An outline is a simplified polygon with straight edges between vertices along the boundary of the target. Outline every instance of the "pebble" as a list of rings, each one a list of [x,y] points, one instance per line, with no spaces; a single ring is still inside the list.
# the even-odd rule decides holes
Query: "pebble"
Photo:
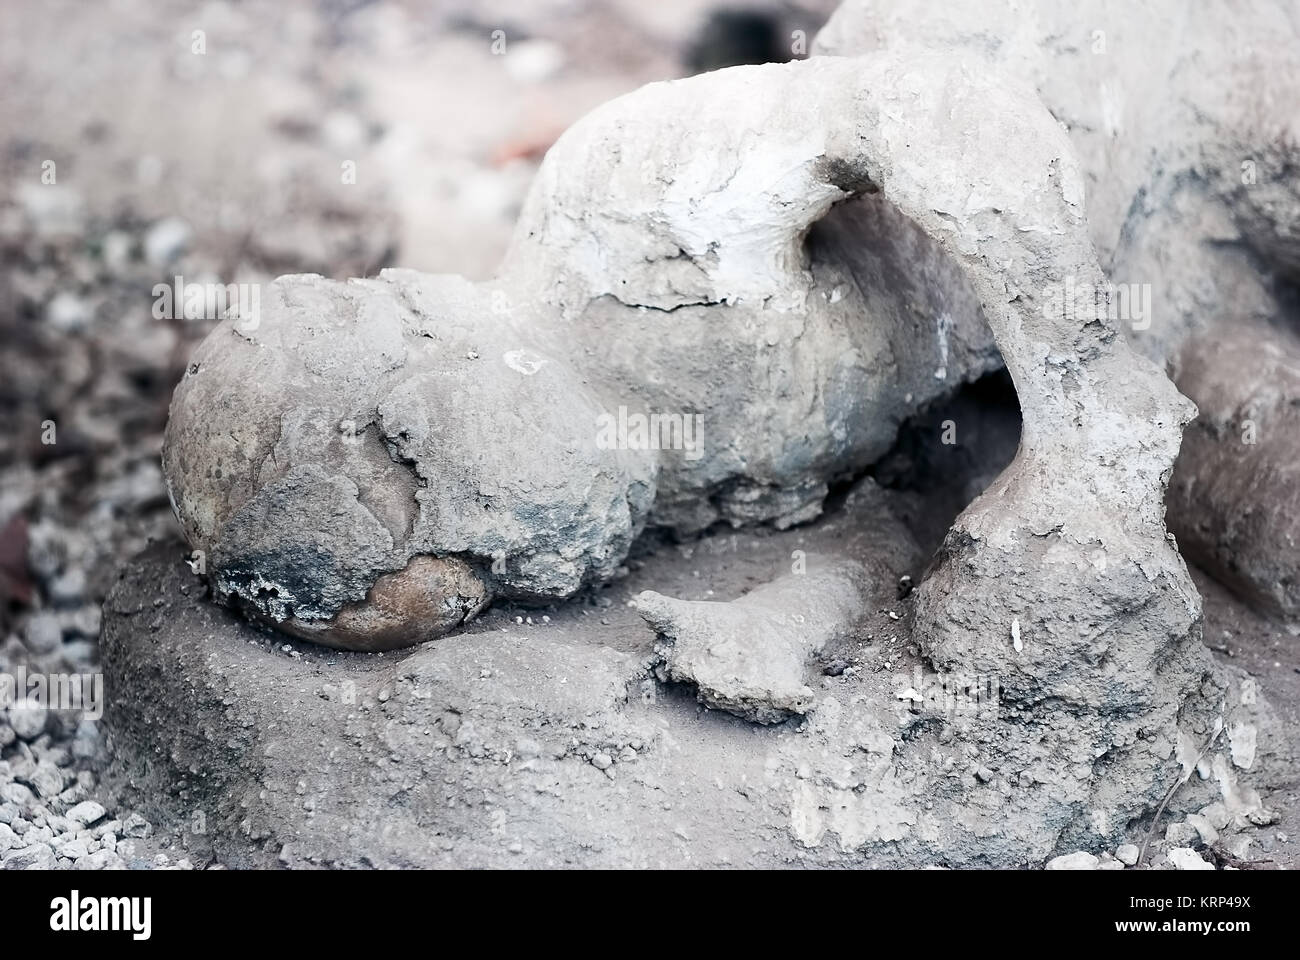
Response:
[[[71,663],[83,668],[93,663],[96,657],[97,649],[95,644],[86,640],[74,640],[63,644],[62,655]]]
[[[0,869],[9,870],[52,870],[57,869],[57,859],[51,848],[43,843],[36,843],[19,850],[13,851],[0,862]]]
[[[96,757],[100,748],[100,736],[96,722],[91,718],[87,716],[80,721],[72,742],[72,753],[74,757],[81,759],[90,759]]]
[[[1168,854],[1168,858],[1177,870],[1214,870],[1213,865],[1204,861],[1191,847],[1173,847]]]
[[[1046,870],[1094,870],[1099,868],[1099,858],[1089,852],[1079,851],[1074,853],[1059,856],[1046,863]]]
[[[130,261],[133,244],[131,236],[123,231],[115,230],[105,235],[101,245],[101,256],[106,266],[114,273],[123,273]]]
[[[60,624],[64,631],[81,637],[90,639],[97,638],[101,632],[102,622],[102,613],[98,605],[88,604],[74,611],[66,612],[60,616]]]
[[[87,800],[79,803],[66,812],[68,818],[85,826],[89,826],[103,818],[106,812],[102,805],[94,801]]]
[[[89,854],[75,861],[74,868],[80,870],[102,870],[106,869],[119,870],[126,868],[126,864],[121,857],[111,850],[101,850]]]
[[[1231,820],[1225,805],[1221,802],[1215,802],[1201,809],[1198,813],[1214,828],[1219,831],[1225,830]]]
[[[16,782],[0,783],[0,799],[19,808],[23,808],[34,802],[35,797],[29,788]]]
[[[1118,847],[1115,854],[1116,858],[1122,863],[1128,866],[1132,866],[1136,865],[1140,853],[1139,849],[1136,845],[1127,843]]]
[[[513,42],[509,48],[504,59],[504,64],[509,75],[517,82],[528,85],[537,84],[555,75],[565,65],[565,55],[562,47],[553,41],[545,39],[530,39]]]
[[[93,317],[93,309],[87,301],[68,291],[64,291],[57,294],[49,303],[46,309],[46,321],[60,333],[67,334],[82,330],[89,325]]]
[[[48,654],[59,648],[62,642],[62,630],[58,617],[52,613],[43,611],[33,615],[27,624],[25,644],[29,651],[38,655]]]
[[[1188,822],[1171,823],[1167,828],[1165,838],[1170,847],[1190,847],[1200,841],[1200,835],[1195,826]]]
[[[39,760],[47,760],[56,766],[61,767],[67,766],[70,762],[71,756],[67,748],[62,745],[42,747],[39,742],[32,747],[33,755]]]
[[[76,860],[88,856],[90,852],[88,848],[87,841],[80,839],[73,839],[62,845],[58,851],[59,856],[69,859]]]
[[[1198,814],[1189,814],[1186,820],[1197,832],[1202,843],[1208,846],[1217,842],[1220,834],[1206,818]]]
[[[597,752],[592,758],[591,763],[601,770],[605,770],[612,766],[613,760],[606,752]]]
[[[189,247],[192,231],[188,223],[178,217],[168,217],[153,225],[145,237],[143,247],[145,259],[152,267],[167,267]]]
[[[59,606],[77,606],[81,604],[87,588],[86,572],[79,567],[72,567],[49,582],[48,589],[52,602]]]
[[[63,791],[65,783],[62,770],[47,760],[40,760],[27,781],[39,797],[45,800],[50,800],[56,797]]]
[[[8,724],[19,738],[26,741],[34,740],[44,733],[48,720],[48,711],[36,706],[22,702],[10,707],[8,717]]]

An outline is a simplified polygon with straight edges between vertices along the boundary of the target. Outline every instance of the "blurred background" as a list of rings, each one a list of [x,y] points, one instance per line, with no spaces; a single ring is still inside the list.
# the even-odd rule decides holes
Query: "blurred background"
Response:
[[[154,318],[155,283],[263,283],[283,273],[314,272],[337,278],[370,275],[389,265],[484,278],[492,273],[539,160],[559,133],[590,108],[643,84],[738,63],[781,61],[799,57],[836,2],[807,0],[720,5],[712,0],[390,0],[277,0],[242,2],[6,0],[0,13],[0,619],[0,669],[88,670],[95,664],[101,604],[118,563],[173,524],[158,461],[167,405],[192,348],[217,320]]]

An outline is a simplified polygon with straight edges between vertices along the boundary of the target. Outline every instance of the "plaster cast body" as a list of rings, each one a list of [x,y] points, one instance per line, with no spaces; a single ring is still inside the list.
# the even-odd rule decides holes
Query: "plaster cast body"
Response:
[[[205,342],[175,396],[166,447],[167,478],[190,545],[208,551],[217,597],[317,641],[362,649],[410,644],[452,629],[491,599],[556,600],[615,573],[637,532],[653,522],[689,535],[718,520],[785,527],[816,515],[830,483],[881,456],[904,416],[1004,361],[1018,396],[1024,424],[1017,458],[957,519],[916,598],[912,634],[928,670],[997,676],[1002,696],[990,711],[959,719],[881,703],[879,682],[863,680],[826,699],[801,680],[799,659],[853,631],[865,597],[880,598],[881,573],[856,562],[881,511],[869,480],[850,492],[823,562],[722,605],[640,593],[640,613],[654,627],[659,680],[692,681],[704,703],[768,724],[809,712],[771,739],[773,791],[745,829],[762,830],[775,814],[796,843],[823,856],[874,855],[1005,866],[1120,839],[1158,804],[1174,778],[1205,768],[1179,802],[1222,800],[1239,820],[1265,816],[1253,786],[1270,752],[1230,757],[1217,739],[1226,727],[1255,743],[1267,712],[1251,688],[1213,663],[1200,639],[1200,599],[1164,524],[1164,493],[1192,405],[1127,340],[1118,322],[1057,309],[1060,283],[1105,284],[1086,210],[1086,179],[1066,133],[1034,92],[971,58],[909,52],[730,70],[647,88],[605,106],[571,129],[547,155],[498,279],[483,285],[395,270],[362,282],[283,277],[255,328],[232,319]],[[525,721],[553,731],[616,730],[629,721],[626,692],[646,666],[603,645],[582,645],[578,676],[603,676],[598,704],[562,703],[573,689],[557,679],[536,696],[528,641],[473,635],[428,646],[398,668],[395,682],[428,732],[418,662],[438,684],[467,685],[439,721],[471,758],[514,756],[497,742]],[[701,448],[645,451],[601,445],[597,426],[620,409],[699,416]],[[697,759],[727,753],[720,733],[677,764],[672,743],[654,747],[672,790],[703,789]],[[934,759],[955,746],[980,765],[970,776]],[[119,662],[150,656],[117,634]],[[129,702],[122,708],[139,731],[158,726]],[[222,682],[256,690],[257,666]],[[594,744],[590,764],[608,772],[610,757]],[[549,816],[572,829],[563,803]]]

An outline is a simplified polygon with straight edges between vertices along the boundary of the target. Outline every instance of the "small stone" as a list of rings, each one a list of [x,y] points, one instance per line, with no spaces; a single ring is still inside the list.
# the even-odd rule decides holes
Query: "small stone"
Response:
[[[132,813],[127,818],[123,826],[123,832],[125,836],[137,838],[147,838],[152,832],[152,826],[144,817],[137,813]]]
[[[37,765],[31,776],[29,784],[40,798],[45,801],[53,800],[63,791],[65,784],[64,772],[48,760],[42,760]]]
[[[17,836],[7,824],[0,823],[0,854],[3,854],[19,844]]]
[[[850,665],[848,661],[841,659],[836,659],[829,662],[823,669],[823,674],[830,677],[836,677],[841,676]]]
[[[601,752],[597,752],[591,759],[592,764],[601,770],[605,770],[612,766],[613,760],[607,753]]]
[[[37,655],[48,654],[59,648],[62,642],[62,630],[58,619],[53,613],[41,612],[32,616],[27,626],[25,644],[28,650]]]
[[[61,846],[58,852],[61,857],[76,860],[89,855],[88,843],[84,840],[78,839],[74,839]]]
[[[126,865],[122,858],[112,851],[108,850],[102,850],[89,854],[75,861],[74,868],[80,870],[103,870],[107,869],[118,870],[124,869]]]
[[[175,217],[169,217],[154,224],[144,239],[144,257],[151,266],[164,267],[176,260],[188,247],[192,232],[191,228],[185,221]]]
[[[1121,863],[1128,866],[1132,866],[1136,865],[1140,853],[1139,849],[1136,845],[1127,843],[1118,847],[1115,856]]]
[[[563,47],[552,40],[534,38],[516,42],[512,44],[504,62],[506,70],[513,80],[522,84],[536,84],[551,78],[565,66],[565,55]]]
[[[21,808],[25,808],[35,801],[35,796],[27,786],[16,782],[0,784],[0,799]],[[22,821],[13,821],[14,829],[19,832],[17,824]]]
[[[99,753],[100,745],[100,737],[97,725],[94,720],[88,717],[83,717],[77,728],[72,744],[72,753],[75,758],[86,759],[94,758]]]
[[[1059,856],[1048,862],[1045,869],[1050,870],[1094,870],[1099,868],[1099,858],[1089,852],[1079,851],[1074,853]]]
[[[87,587],[86,572],[79,567],[72,567],[49,582],[49,591],[50,597],[53,603],[58,606],[78,606],[82,603]]]
[[[37,705],[22,701],[9,708],[8,724],[19,738],[26,741],[34,740],[44,733],[48,719],[48,711]]]
[[[1214,829],[1221,831],[1225,829],[1231,819],[1225,805],[1221,802],[1215,802],[1204,807],[1199,812]]]
[[[92,639],[99,636],[102,626],[102,613],[98,606],[90,604],[64,614],[60,615],[60,623],[65,633]]]
[[[114,273],[121,273],[125,271],[131,257],[133,242],[129,234],[118,230],[114,230],[105,235],[101,244],[101,256],[106,266]]]
[[[85,826],[93,824],[103,818],[106,812],[104,807],[95,801],[86,800],[78,804],[67,811],[67,817],[72,820]]]
[[[994,772],[986,766],[981,766],[976,769],[975,774],[976,778],[981,782],[986,783],[990,782],[994,777]]]
[[[41,748],[40,743],[44,742],[45,738],[36,744],[33,744],[33,755],[39,760],[45,760],[59,767],[64,767],[69,765],[71,761],[71,754],[63,744]]]
[[[86,640],[73,640],[64,643],[62,650],[63,657],[71,663],[83,668],[87,667],[94,662],[97,652],[96,644]],[[83,669],[83,672],[90,672]]]
[[[1179,870],[1214,870],[1213,865],[1204,861],[1191,847],[1173,847],[1168,854],[1169,861]]]
[[[1227,842],[1228,851],[1230,855],[1240,860],[1248,860],[1253,858],[1250,849],[1252,843],[1252,839],[1249,835],[1241,834],[1231,838]]]
[[[1280,821],[1280,815],[1274,811],[1261,807],[1250,811],[1247,815],[1247,819],[1253,824],[1257,826],[1267,826]]]
[[[1199,842],[1200,836],[1195,826],[1188,822],[1170,823],[1165,836],[1166,842],[1172,847],[1191,847]]]
[[[1204,845],[1208,846],[1217,842],[1219,838],[1219,833],[1210,823],[1208,819],[1198,814],[1191,814],[1186,817],[1186,822],[1192,825],[1197,832],[1200,840]]]
[[[50,870],[57,869],[57,859],[51,848],[43,843],[36,843],[19,850],[12,851],[0,864],[0,869],[9,870]]]
[[[88,326],[93,317],[93,309],[86,300],[68,291],[63,291],[54,296],[46,308],[46,321],[57,331],[64,334],[77,332]]]

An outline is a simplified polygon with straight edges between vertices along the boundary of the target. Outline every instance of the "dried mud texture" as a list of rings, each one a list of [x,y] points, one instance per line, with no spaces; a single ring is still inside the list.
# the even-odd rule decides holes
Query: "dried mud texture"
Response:
[[[823,518],[797,530],[718,532],[637,558],[629,577],[551,611],[548,622],[515,622],[516,609],[494,607],[456,635],[385,657],[334,651],[266,635],[205,598],[176,541],[157,545],[125,566],[105,608],[106,724],[116,754],[108,786],[166,830],[180,832],[192,862],[247,866],[659,867],[924,866],[1029,866],[1082,847],[1099,853],[1146,837],[1147,820],[1103,819],[1086,799],[1093,781],[1120,795],[1141,788],[1105,757],[1064,762],[1045,722],[970,696],[989,678],[947,676],[944,689],[908,639],[916,594],[899,601],[894,585],[904,573],[919,575],[925,556],[899,520],[908,499],[865,482]],[[803,677],[816,699],[808,716],[765,726],[700,706],[681,685],[656,679],[656,637],[627,602],[649,587],[698,600],[703,583],[728,600],[788,569],[795,550],[818,556],[848,553],[878,571],[850,635],[830,641]],[[1218,802],[1231,830],[1268,839],[1252,825],[1273,819],[1245,779],[1275,761],[1262,703],[1238,707],[1237,749],[1196,760],[1201,745],[1156,731],[1141,748],[1164,759],[1162,791],[1185,773],[1190,777],[1169,803],[1168,821]],[[1232,699],[1258,700],[1253,682],[1229,668],[1208,681]],[[1006,754],[1033,749],[1041,756],[1028,770],[1006,762]],[[1246,751],[1249,730],[1259,730],[1254,755]],[[201,811],[205,829],[190,829]]]
[[[1180,386],[1198,406],[1200,414],[1187,431],[1169,492],[1170,526],[1188,557],[1266,611],[1292,622],[1300,621],[1300,345],[1293,336],[1265,326],[1225,330],[1192,339],[1182,352],[1178,374]]]

